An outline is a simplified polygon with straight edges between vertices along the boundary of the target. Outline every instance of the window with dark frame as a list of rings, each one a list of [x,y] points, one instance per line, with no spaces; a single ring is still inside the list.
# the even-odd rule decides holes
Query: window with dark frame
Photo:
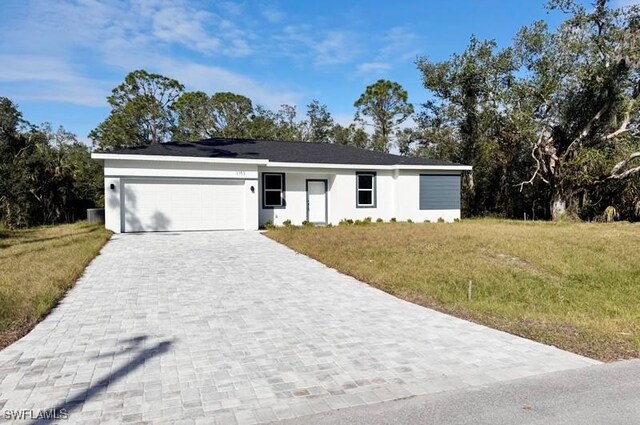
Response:
[[[263,208],[280,208],[285,206],[284,193],[284,173],[263,173]]]
[[[356,206],[364,208],[372,208],[376,206],[376,173],[372,172],[358,172],[356,175]]]

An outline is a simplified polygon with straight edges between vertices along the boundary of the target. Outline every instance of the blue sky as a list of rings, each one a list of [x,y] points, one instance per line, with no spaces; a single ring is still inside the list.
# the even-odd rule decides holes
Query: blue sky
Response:
[[[256,103],[275,108],[284,103],[296,105],[301,114],[312,98],[327,104],[338,122],[349,123],[354,113],[353,103],[366,86],[380,78],[397,81],[407,89],[412,103],[419,104],[427,98],[414,63],[416,56],[423,55],[440,61],[465,48],[470,36],[495,39],[501,45],[507,44],[522,25],[543,18],[553,26],[563,18],[559,12],[548,13],[542,0],[352,1],[299,1],[263,2],[134,0],[110,1],[74,0],[4,0],[0,17],[0,94],[17,102],[26,119],[34,123],[52,122],[54,126],[63,125],[84,140],[90,130],[106,117],[109,111],[105,98],[129,71],[142,68],[178,79],[190,90],[231,91],[249,96]]]

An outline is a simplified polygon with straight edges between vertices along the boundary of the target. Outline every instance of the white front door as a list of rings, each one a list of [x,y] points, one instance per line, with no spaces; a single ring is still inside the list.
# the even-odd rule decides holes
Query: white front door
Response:
[[[327,220],[327,180],[307,180],[307,220],[313,223],[320,224],[326,224]]]

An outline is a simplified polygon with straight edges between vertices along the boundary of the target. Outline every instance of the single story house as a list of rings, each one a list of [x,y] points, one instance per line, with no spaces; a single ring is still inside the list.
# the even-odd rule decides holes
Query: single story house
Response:
[[[105,206],[105,227],[115,232],[226,230],[236,229],[255,230],[269,221],[281,226],[286,219],[297,225],[307,220],[317,224],[337,224],[343,219],[381,218],[386,221],[395,218],[399,221],[411,219],[416,222],[441,220],[452,221],[460,217],[460,173],[472,167],[442,161],[389,154],[335,144],[216,138],[190,143],[174,142],[142,146],[92,154],[104,166]]]

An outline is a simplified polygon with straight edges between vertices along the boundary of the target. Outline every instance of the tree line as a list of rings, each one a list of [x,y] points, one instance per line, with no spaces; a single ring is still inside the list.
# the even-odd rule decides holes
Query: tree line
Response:
[[[112,111],[89,135],[96,149],[107,150],[171,141],[192,141],[214,137],[244,138],[335,143],[385,152],[397,151],[402,155],[425,156],[474,166],[463,178],[463,213],[467,216],[492,215],[513,218],[577,218],[587,220],[640,219],[640,140],[639,136],[640,84],[640,7],[612,8],[607,0],[597,0],[589,10],[574,0],[551,0],[546,7],[566,14],[566,19],[553,31],[542,20],[522,28],[509,46],[499,48],[495,41],[471,38],[466,49],[441,62],[418,56],[416,65],[429,100],[415,109],[405,89],[396,82],[381,79],[367,87],[354,103],[354,122],[346,127],[335,122],[327,106],[313,99],[302,117],[292,105],[283,105],[275,111],[256,104],[247,96],[226,92],[209,94],[199,91],[187,91],[179,81],[140,69],[129,74],[107,99]],[[0,134],[0,152],[11,152],[3,158],[3,163],[19,150],[4,146],[14,136],[25,144],[45,146],[61,158],[71,145],[78,153],[83,149],[68,136],[65,143],[57,143],[50,129],[27,126],[18,118],[11,137]],[[3,221],[17,210],[9,200],[17,198],[0,191]],[[96,192],[91,195],[77,195],[78,203],[90,198],[100,203]],[[66,219],[68,209],[60,208],[54,220]],[[52,219],[50,213],[41,212],[27,215]],[[101,184],[100,170],[91,165],[96,177]]]
[[[25,227],[42,224],[50,224],[73,221],[86,218],[86,209],[103,203],[103,176],[102,167],[90,158],[91,149],[77,140],[76,136],[61,127],[55,131],[50,124],[34,125],[25,120],[15,104],[8,98],[0,97],[0,219],[3,225],[9,228]]]

